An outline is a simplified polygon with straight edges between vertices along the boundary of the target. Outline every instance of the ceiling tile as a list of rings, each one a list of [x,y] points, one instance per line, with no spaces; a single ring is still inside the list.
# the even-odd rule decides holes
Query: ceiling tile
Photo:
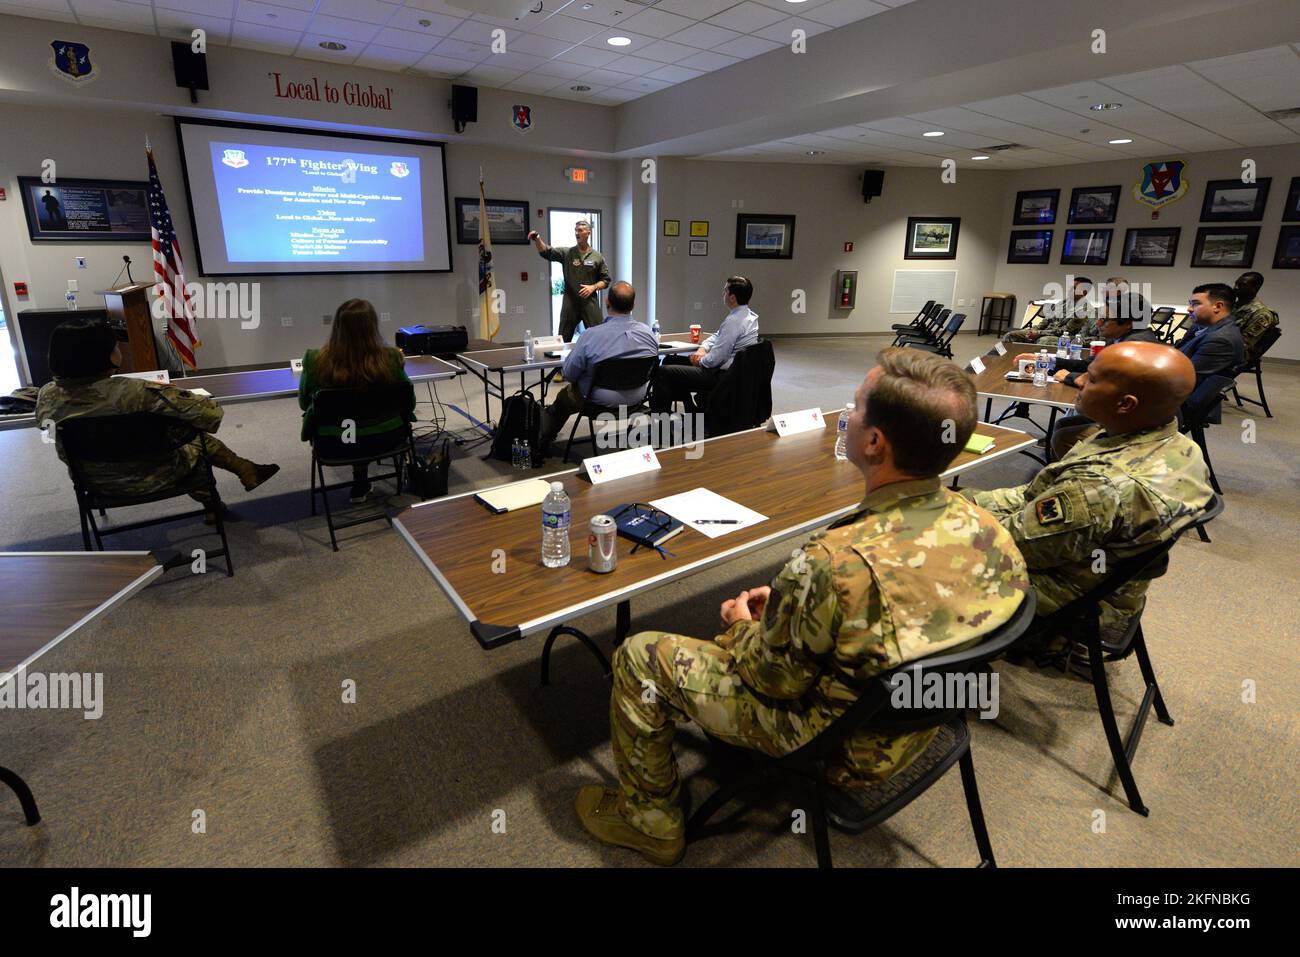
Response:
[[[281,30],[295,30],[302,31],[306,29],[311,19],[311,12],[292,9],[249,0],[240,0],[235,16],[236,22],[272,27]]]
[[[453,38],[447,38],[439,41],[433,52],[439,56],[476,63],[480,62],[491,55],[490,47],[471,43]]]
[[[657,7],[636,14],[627,18],[625,22],[619,25],[643,35],[658,38],[663,38],[691,26],[695,20],[668,12]]]
[[[458,76],[475,67],[476,63],[434,53],[424,57],[414,65],[417,70],[439,76]]]
[[[700,49],[711,50],[724,43],[739,37],[740,33],[703,23],[698,23],[686,29],[674,34],[668,39],[672,42],[692,46]]]
[[[720,45],[715,52],[727,55],[746,59],[761,55],[770,51],[783,48],[784,44],[754,36],[744,36]]]
[[[352,41],[370,42],[378,32],[379,27],[373,24],[331,16],[317,14],[313,19],[309,28],[311,32]]]
[[[703,71],[688,69],[679,65],[665,65],[647,76],[652,79],[666,80],[672,83],[680,83],[704,75]]]
[[[606,69],[635,76],[647,75],[664,65],[652,60],[631,56],[622,56],[606,65]]]
[[[556,39],[534,34],[524,34],[510,44],[508,49],[546,58],[553,57],[573,46],[572,42]]]
[[[578,43],[600,31],[600,26],[560,14],[556,14],[529,28],[529,32],[550,38]]]
[[[708,72],[729,66],[740,61],[733,57],[729,57],[715,52],[701,51],[678,61],[673,65],[701,71]]]
[[[665,63],[672,63],[698,52],[695,48],[672,42],[668,40],[659,40],[647,46],[638,51],[638,56],[655,60]]]
[[[888,8],[868,0],[832,0],[809,11],[805,15],[815,21],[834,27],[843,26],[883,12]]]
[[[154,6],[161,10],[178,11],[201,14],[210,18],[231,18],[236,4],[236,0],[155,0]]]
[[[379,0],[319,0],[316,10],[318,16],[324,15],[348,18],[353,20],[380,25],[385,24],[394,14],[396,6]]]
[[[387,29],[398,29],[438,36],[449,36],[459,25],[464,18],[422,10],[408,6],[399,7],[387,24]],[[422,25],[421,20],[429,21],[428,26]],[[245,0],[240,0],[242,6]]]
[[[444,38],[427,32],[388,27],[380,30],[374,39],[373,43],[393,48],[405,50],[411,50],[428,53]]]
[[[751,33],[772,25],[786,18],[789,14],[780,12],[770,7],[748,0],[708,19],[708,24],[745,33]]]
[[[274,53],[291,54],[296,48],[301,37],[301,31],[285,30],[268,26],[254,26],[235,21],[233,25],[231,44],[236,47]]]
[[[399,70],[412,66],[422,58],[421,53],[416,51],[373,44],[362,51],[355,61],[355,65],[359,66],[390,70]]]
[[[771,26],[755,32],[753,35],[787,46],[791,44],[793,31],[797,29],[804,31],[805,37],[812,37],[818,34],[828,31],[830,27],[802,17],[792,17]]]
[[[735,5],[738,0],[661,0],[656,6],[657,9],[685,16],[695,20],[705,19]]]

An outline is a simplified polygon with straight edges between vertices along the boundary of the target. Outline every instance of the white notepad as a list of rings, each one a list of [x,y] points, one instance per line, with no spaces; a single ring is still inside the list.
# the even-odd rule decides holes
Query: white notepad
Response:
[[[647,503],[680,521],[686,526],[712,539],[750,526],[765,521],[767,517],[705,488],[699,488]],[[728,520],[729,524],[716,524],[706,520]]]
[[[550,483],[542,479],[532,479],[493,488],[476,494],[476,498],[496,513],[502,513],[539,504],[543,502],[550,490]]]

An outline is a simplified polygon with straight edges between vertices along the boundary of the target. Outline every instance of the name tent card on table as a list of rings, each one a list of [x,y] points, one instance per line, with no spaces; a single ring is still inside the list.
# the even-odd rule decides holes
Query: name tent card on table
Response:
[[[1003,356],[1007,353],[1007,349],[1003,342],[999,340],[995,344],[994,348],[999,356]]]
[[[661,467],[654,449],[648,446],[626,449],[583,459],[583,467],[591,481],[595,485],[638,474],[660,469]]]
[[[971,360],[969,364],[970,370],[977,375],[982,374],[985,370],[984,364],[981,358],[977,357]]]
[[[300,376],[303,370],[303,359],[290,359],[290,366],[292,373],[296,376]]]
[[[131,378],[154,382],[162,384],[170,384],[170,376],[168,370],[155,370],[151,371],[114,374],[114,377]]]
[[[775,431],[780,437],[812,431],[822,430],[825,426],[823,414],[821,408],[812,408],[786,413],[774,414],[770,421],[769,431]]]

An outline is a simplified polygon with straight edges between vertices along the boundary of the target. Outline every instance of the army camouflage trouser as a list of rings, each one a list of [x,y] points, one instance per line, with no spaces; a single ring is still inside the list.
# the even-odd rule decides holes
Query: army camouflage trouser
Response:
[[[704,641],[670,633],[644,632],[631,636],[615,652],[612,664],[614,685],[611,700],[611,737],[628,823],[654,838],[673,839],[684,834],[679,775],[672,748],[675,721],[692,720],[715,739],[775,756],[791,753],[821,733],[839,713],[797,702],[779,701],[757,694],[743,683],[730,650],[719,641]],[[856,735],[845,751],[843,762],[831,769],[830,781],[843,787],[863,787],[883,780],[910,764],[931,743],[935,730],[913,734],[889,736],[868,734]]]

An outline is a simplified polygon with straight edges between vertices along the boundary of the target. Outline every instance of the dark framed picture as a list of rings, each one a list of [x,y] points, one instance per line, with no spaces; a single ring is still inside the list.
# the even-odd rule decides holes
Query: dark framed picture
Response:
[[[1286,203],[1282,212],[1281,222],[1300,222],[1300,177],[1294,177],[1291,181]]]
[[[689,256],[708,256],[708,240],[690,240],[689,245]]]
[[[1060,189],[1024,191],[1017,192],[1012,225],[1048,225],[1055,224],[1060,195]]]
[[[1230,222],[1257,221],[1262,219],[1269,191],[1271,178],[1259,178],[1255,183],[1248,184],[1236,179],[1211,181],[1207,183],[1200,219],[1207,222]]]
[[[1098,224],[1115,222],[1121,186],[1080,187],[1073,189],[1068,214],[1068,224]]]
[[[737,214],[735,257],[753,259],[792,259],[796,216],[764,214],[749,215]],[[695,235],[695,223],[692,223],[692,235]]]
[[[960,227],[961,218],[933,217],[908,217],[904,255],[904,259],[955,259]]]
[[[1061,250],[1060,264],[1077,265],[1104,265],[1108,264],[1113,229],[1073,229],[1066,230]]]
[[[1013,230],[1010,234],[1006,263],[1017,264],[1047,264],[1050,258],[1053,230]]]
[[[151,238],[148,198],[148,181],[60,178],[56,183],[44,183],[40,177],[19,176],[17,181],[30,237],[34,241],[66,241],[149,242]]]
[[[1300,269],[1300,225],[1283,225],[1280,230],[1272,268],[1279,269]]]
[[[672,220],[664,219],[663,234],[666,237],[676,237],[680,236],[680,221],[676,220]]]
[[[1252,266],[1260,230],[1259,226],[1228,226],[1224,227],[1199,227],[1191,259],[1191,267],[1224,267],[1247,269]]]
[[[529,243],[527,237],[530,230],[530,205],[525,201],[502,200],[488,198],[486,204],[490,242],[495,245],[521,245]],[[456,197],[455,205],[457,244],[477,245],[480,237],[479,220],[479,202],[478,198]]]
[[[1175,261],[1180,233],[1180,228],[1130,228],[1126,232],[1122,257],[1122,266],[1134,266],[1172,267]]]

